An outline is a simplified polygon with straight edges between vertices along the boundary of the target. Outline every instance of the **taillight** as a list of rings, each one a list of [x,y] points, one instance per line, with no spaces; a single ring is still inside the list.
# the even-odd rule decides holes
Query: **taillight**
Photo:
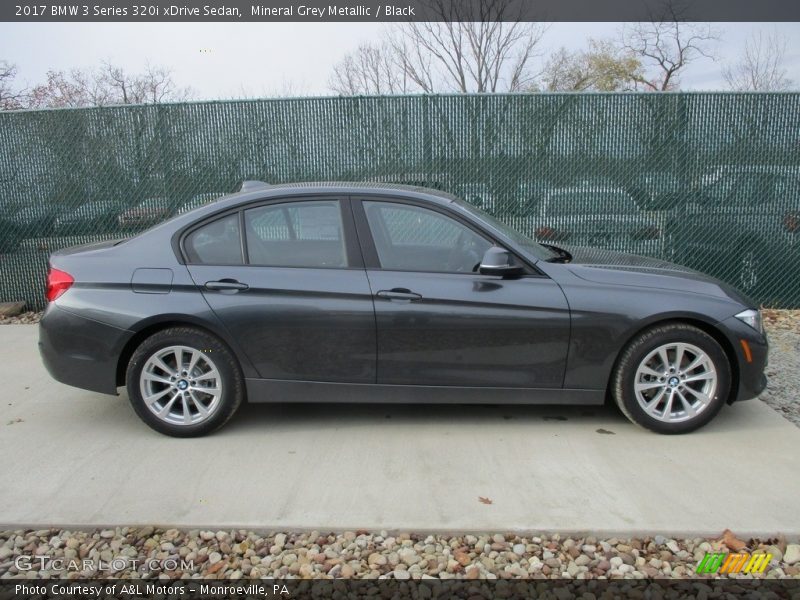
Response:
[[[800,232],[800,211],[789,211],[784,214],[783,222],[786,230],[791,233],[795,233]]]
[[[67,291],[74,284],[74,278],[69,274],[63,271],[51,267],[49,270],[47,275],[46,296],[47,301],[51,302],[55,300]]]
[[[661,233],[658,227],[652,226],[647,226],[639,229],[633,232],[632,237],[636,239],[645,240],[649,240],[656,239],[660,237]]]
[[[545,226],[540,226],[535,230],[535,234],[538,239],[547,240],[564,240],[569,237],[569,233],[557,230],[551,227]]]

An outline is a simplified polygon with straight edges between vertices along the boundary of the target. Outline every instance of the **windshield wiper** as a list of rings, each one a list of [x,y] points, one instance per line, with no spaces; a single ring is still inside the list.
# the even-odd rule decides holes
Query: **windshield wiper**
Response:
[[[541,243],[539,244],[543,246],[556,254],[557,255],[546,259],[547,262],[556,263],[567,263],[571,262],[572,258],[572,254],[562,248],[560,248],[551,244]]]

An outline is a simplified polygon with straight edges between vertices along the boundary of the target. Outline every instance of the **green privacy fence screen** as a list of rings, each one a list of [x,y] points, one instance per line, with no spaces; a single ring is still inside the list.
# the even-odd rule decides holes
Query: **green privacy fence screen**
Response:
[[[434,187],[458,194],[538,240],[558,245],[588,245],[668,259],[708,273],[742,288],[765,306],[800,307],[800,94],[691,93],[687,94],[534,94],[315,98],[217,102],[0,113],[0,301],[24,300],[33,308],[43,307],[43,282],[48,254],[58,248],[96,240],[129,236],[178,211],[187,210],[233,189],[242,179],[260,179],[268,182],[346,180],[406,183]]]

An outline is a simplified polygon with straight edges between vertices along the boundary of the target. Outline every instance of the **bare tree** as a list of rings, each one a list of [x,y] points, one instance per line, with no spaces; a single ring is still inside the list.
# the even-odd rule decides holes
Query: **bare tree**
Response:
[[[143,81],[129,75],[122,67],[115,66],[105,61],[102,67],[97,74],[97,79],[108,92],[109,97],[114,99],[110,103],[117,104],[137,104],[144,103],[146,95]]]
[[[681,5],[681,0],[665,0],[659,14],[653,14],[652,21],[624,24],[621,33],[621,48],[634,54],[642,63],[644,74],[636,80],[644,90],[665,91],[678,89],[680,73],[689,65],[700,57],[714,58],[712,47],[719,39],[719,33],[709,23],[689,22],[684,20],[685,6]]]
[[[131,75],[122,68],[105,62],[101,67],[93,71],[74,69],[68,72],[60,71],[48,71],[46,83],[35,86],[29,94],[28,105],[32,108],[51,108],[101,106],[116,104],[130,104],[159,103],[189,99],[192,93],[189,88],[179,88],[174,81],[170,70],[166,67],[147,65],[142,73]]]
[[[60,71],[47,71],[46,82],[33,87],[28,96],[27,107],[32,108],[69,108],[84,107],[104,104],[105,94],[91,73],[78,69],[74,69],[68,72]]]
[[[122,68],[105,62],[95,77],[103,89],[107,90],[110,103],[119,104],[142,104],[149,103],[156,104],[172,101],[181,101],[191,98],[192,92],[190,88],[179,88],[172,78],[172,71],[166,67],[147,64],[143,73],[131,75]]]
[[[16,66],[5,61],[0,61],[0,110],[13,110],[22,108],[25,98],[25,91],[16,89],[15,82],[17,71]]]
[[[571,52],[563,47],[551,54],[544,68],[540,79],[532,89],[536,90],[543,89],[547,91],[630,91],[636,89],[637,83],[643,76],[641,63],[637,57],[630,52],[618,49],[609,40],[597,40],[591,39],[588,50]]]
[[[737,63],[723,67],[723,76],[730,88],[736,91],[785,91],[790,89],[794,83],[787,77],[787,71],[784,65],[787,43],[786,38],[775,33],[765,37],[760,30],[746,41],[744,49]]]
[[[479,0],[467,3],[452,2],[448,0],[429,0],[432,9],[445,20],[438,22],[411,22],[397,25],[390,36],[390,42],[402,71],[417,88],[424,92],[454,91],[463,93],[478,92],[520,91],[530,86],[536,77],[532,69],[538,46],[546,30],[544,24],[522,21],[522,6],[510,0]]]
[[[404,93],[410,91],[410,82],[408,77],[401,66],[394,48],[386,43],[380,45],[369,43],[363,43],[353,52],[348,54],[334,66],[333,72],[328,85],[333,91],[343,95],[372,94],[391,94]]]

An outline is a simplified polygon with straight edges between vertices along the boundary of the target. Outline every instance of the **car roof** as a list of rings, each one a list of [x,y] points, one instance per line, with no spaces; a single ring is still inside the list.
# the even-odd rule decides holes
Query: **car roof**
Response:
[[[231,206],[244,201],[263,199],[284,195],[290,196],[312,194],[324,194],[361,195],[365,194],[388,195],[399,195],[419,199],[423,199],[442,204],[450,204],[458,201],[457,197],[441,190],[419,186],[376,182],[301,182],[274,184],[268,184],[261,182],[246,182],[242,191],[224,197],[213,203],[216,207]]]
[[[361,195],[390,196],[421,200],[442,206],[448,206],[460,212],[464,212],[463,203],[457,197],[439,190],[418,186],[386,183],[366,182],[302,182],[277,184],[273,185],[261,182],[251,181],[242,186],[243,190],[226,195],[187,211],[179,213],[151,229],[144,231],[133,239],[157,235],[159,231],[168,230],[171,236],[176,232],[203,220],[230,210],[237,210],[240,206],[265,200],[309,196],[326,194],[337,195]]]

